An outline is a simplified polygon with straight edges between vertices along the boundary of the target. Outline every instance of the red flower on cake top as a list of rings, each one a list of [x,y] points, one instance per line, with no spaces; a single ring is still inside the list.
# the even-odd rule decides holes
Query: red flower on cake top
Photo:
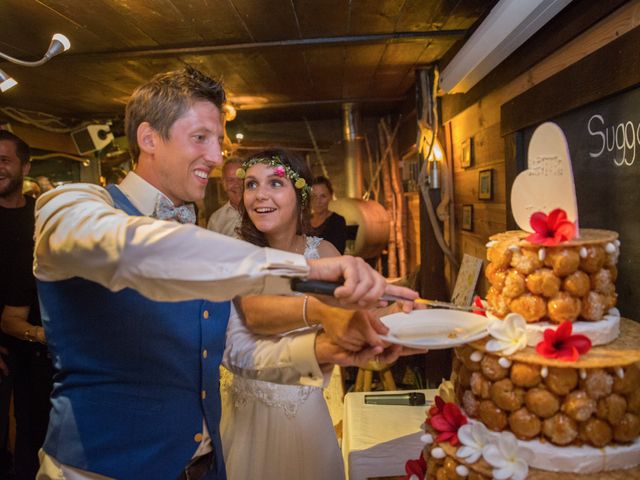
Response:
[[[449,442],[452,446],[456,446],[459,442],[457,434],[459,428],[467,423],[467,418],[456,404],[452,403],[445,403],[440,396],[435,396],[435,404],[429,411],[430,418],[427,419],[427,423],[438,432],[436,439],[439,442]]]
[[[535,350],[541,355],[547,358],[553,358],[566,361],[575,361],[579,359],[580,355],[588,352],[592,345],[590,340],[587,336],[580,334],[572,335],[572,322],[566,320],[555,330],[547,328],[544,332],[544,340],[538,343]]]
[[[575,223],[568,220],[566,212],[562,209],[555,209],[547,215],[542,212],[537,212],[531,215],[530,220],[530,224],[535,232],[527,237],[526,240],[532,243],[547,246],[555,246],[562,242],[575,239],[576,231]]]

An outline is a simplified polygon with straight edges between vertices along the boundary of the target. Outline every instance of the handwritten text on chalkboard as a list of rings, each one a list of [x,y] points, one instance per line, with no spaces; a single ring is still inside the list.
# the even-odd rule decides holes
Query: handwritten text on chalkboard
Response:
[[[616,166],[630,166],[634,164],[636,156],[636,147],[640,142],[640,123],[636,125],[630,121],[624,121],[620,122],[615,125],[606,125],[604,117],[598,113],[589,118],[587,126],[589,134],[593,137],[598,137],[596,151],[589,151],[590,158],[597,158],[605,154],[605,151],[609,153],[614,152],[613,161]]]

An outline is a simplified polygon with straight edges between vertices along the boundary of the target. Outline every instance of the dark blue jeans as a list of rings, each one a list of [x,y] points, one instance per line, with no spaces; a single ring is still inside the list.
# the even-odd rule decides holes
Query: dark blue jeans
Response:
[[[6,377],[0,372],[0,478],[10,478],[10,472],[12,472],[12,460],[8,448],[9,416],[9,409],[12,390],[12,376],[10,371],[10,375]],[[6,346],[1,332],[0,334],[0,346]],[[9,365],[9,357],[2,355],[3,362]]]

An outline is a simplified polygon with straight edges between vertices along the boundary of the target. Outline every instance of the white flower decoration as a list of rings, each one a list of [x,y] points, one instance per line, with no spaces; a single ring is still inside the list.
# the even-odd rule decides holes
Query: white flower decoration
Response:
[[[484,459],[494,468],[492,472],[494,479],[499,480],[524,480],[528,474],[528,464],[521,456],[516,438],[511,432],[502,432],[496,442],[485,446],[482,453]]]
[[[497,320],[490,323],[487,328],[488,331],[493,338],[487,342],[486,349],[491,352],[500,352],[504,355],[510,355],[519,350],[524,349],[527,345],[527,340],[526,323],[521,315],[515,313],[511,313],[503,320]]]
[[[462,445],[456,452],[456,456],[464,459],[466,463],[471,464],[475,463],[480,457],[482,455],[483,449],[489,442],[489,433],[486,427],[481,422],[474,422],[466,424],[459,428],[457,435]]]

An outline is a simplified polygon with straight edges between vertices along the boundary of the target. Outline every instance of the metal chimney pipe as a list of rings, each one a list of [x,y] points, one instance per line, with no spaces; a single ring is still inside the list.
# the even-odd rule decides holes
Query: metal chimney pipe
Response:
[[[362,171],[363,143],[364,139],[360,132],[361,124],[360,113],[354,103],[346,103],[342,105],[343,113],[343,135],[345,158],[345,172],[346,176],[345,189],[347,197],[352,198],[362,198],[363,192],[363,175]]]

